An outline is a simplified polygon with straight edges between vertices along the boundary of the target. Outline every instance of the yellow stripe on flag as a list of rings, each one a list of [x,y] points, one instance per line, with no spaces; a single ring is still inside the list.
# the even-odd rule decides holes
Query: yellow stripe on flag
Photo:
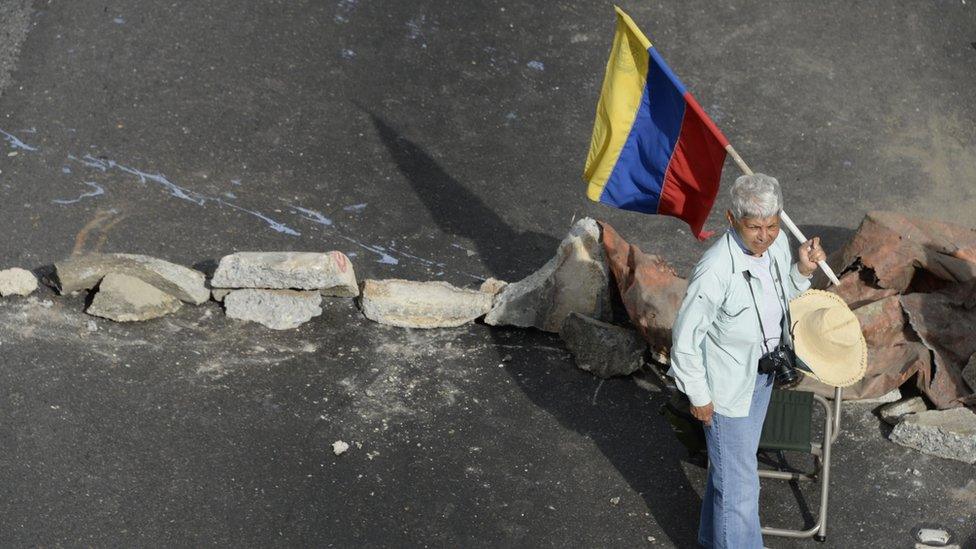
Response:
[[[616,31],[597,108],[589,152],[584,170],[584,179],[588,182],[587,197],[594,201],[598,201],[619,157],[636,117],[647,80],[650,42],[628,15],[616,6],[617,20]]]

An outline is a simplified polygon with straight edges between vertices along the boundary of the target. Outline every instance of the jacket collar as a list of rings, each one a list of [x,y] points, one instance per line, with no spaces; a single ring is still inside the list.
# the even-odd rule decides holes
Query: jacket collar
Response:
[[[726,244],[731,258],[733,272],[738,273],[749,270],[749,265],[746,259],[745,254],[734,233],[734,229],[730,227],[726,232],[724,236],[726,240]]]

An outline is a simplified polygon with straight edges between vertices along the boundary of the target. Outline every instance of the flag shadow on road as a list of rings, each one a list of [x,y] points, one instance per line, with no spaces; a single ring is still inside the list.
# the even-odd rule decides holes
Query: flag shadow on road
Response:
[[[513,381],[534,405],[551,415],[567,430],[592,442],[630,487],[633,494],[639,494],[651,518],[676,546],[689,547],[697,544],[697,525],[701,501],[683,469],[686,452],[658,411],[666,399],[665,394],[645,391],[628,378],[601,380],[576,368],[568,353],[554,356],[537,350],[541,348],[564,347],[558,336],[534,330],[489,327],[497,358]],[[399,169],[443,233],[473,241],[490,274],[501,279],[516,280],[529,274],[546,262],[556,250],[559,240],[550,235],[516,230],[474,193],[446,172],[424,149],[401,134],[377,114],[360,107],[371,119],[381,140]],[[583,492],[578,497],[604,509],[593,509],[593,516],[598,517],[614,505],[609,501],[619,495],[608,485],[605,493]],[[587,459],[586,445],[568,443],[569,458]],[[574,482],[570,475],[579,471],[584,464],[566,463],[566,483]],[[660,535],[659,529],[648,529],[645,534]],[[597,467],[594,477],[602,476]]]

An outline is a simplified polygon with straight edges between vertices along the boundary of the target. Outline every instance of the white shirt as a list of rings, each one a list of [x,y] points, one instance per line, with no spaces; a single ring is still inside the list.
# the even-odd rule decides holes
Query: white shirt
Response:
[[[783,315],[783,310],[779,293],[779,289],[774,280],[775,274],[770,272],[770,261],[769,252],[767,251],[760,256],[745,255],[749,266],[749,271],[753,277],[757,278],[761,284],[762,290],[761,296],[757,293],[757,301],[759,305],[762,322],[762,328],[765,332],[766,342],[762,349],[763,353],[773,350],[778,343],[782,334],[782,328],[781,323]],[[759,284],[753,286],[758,288]]]

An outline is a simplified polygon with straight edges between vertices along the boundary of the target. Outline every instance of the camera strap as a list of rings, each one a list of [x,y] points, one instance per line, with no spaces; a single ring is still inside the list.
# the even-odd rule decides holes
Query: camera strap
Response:
[[[749,288],[759,324],[763,340],[763,346],[766,350],[766,354],[770,353],[762,320],[760,311],[759,311],[757,302],[751,282],[752,275],[747,269],[745,272],[747,285]]]

